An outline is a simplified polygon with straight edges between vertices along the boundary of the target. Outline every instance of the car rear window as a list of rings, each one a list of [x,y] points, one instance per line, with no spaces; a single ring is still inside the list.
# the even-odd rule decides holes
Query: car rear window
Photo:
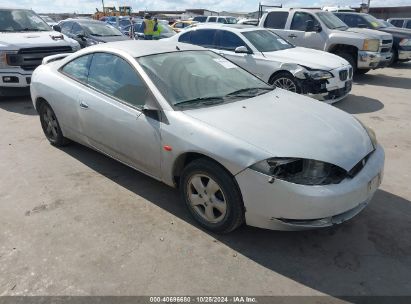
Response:
[[[276,29],[284,29],[289,13],[287,12],[271,12],[269,13],[268,13],[267,17],[264,23],[264,27]]]

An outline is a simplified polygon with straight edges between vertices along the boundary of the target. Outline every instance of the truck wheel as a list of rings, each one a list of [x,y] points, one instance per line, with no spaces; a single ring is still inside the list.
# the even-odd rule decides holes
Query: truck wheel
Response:
[[[391,65],[395,64],[398,60],[398,50],[394,49],[393,50],[393,54],[390,61],[389,65]]]
[[[353,69],[353,73],[358,73],[359,70],[357,68],[357,61],[354,55],[350,53],[346,52],[336,52],[335,54],[343,58],[349,62]]]
[[[244,207],[240,191],[233,178],[226,170],[216,163],[207,159],[198,159],[188,164],[182,172],[180,188],[182,198],[191,214],[199,224],[208,230],[218,233],[227,233],[232,231],[239,227],[244,221]]]
[[[301,94],[302,90],[300,85],[294,76],[288,72],[282,71],[272,76],[269,80],[269,84],[273,85],[280,88],[296,93]]]

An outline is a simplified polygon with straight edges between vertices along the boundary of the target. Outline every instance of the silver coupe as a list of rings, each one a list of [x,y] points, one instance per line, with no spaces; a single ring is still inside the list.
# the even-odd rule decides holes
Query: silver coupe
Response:
[[[204,48],[176,42],[158,41],[123,41],[93,46],[69,55],[65,54],[46,57],[33,74],[31,88],[32,101],[39,114],[41,125],[48,140],[55,146],[62,146],[71,140],[90,147],[173,187],[178,187],[190,213],[199,224],[214,232],[230,232],[243,224],[270,229],[289,230],[312,229],[342,223],[359,213],[370,201],[381,182],[384,164],[384,150],[377,142],[374,132],[352,116],[329,105],[269,85],[228,60]]]

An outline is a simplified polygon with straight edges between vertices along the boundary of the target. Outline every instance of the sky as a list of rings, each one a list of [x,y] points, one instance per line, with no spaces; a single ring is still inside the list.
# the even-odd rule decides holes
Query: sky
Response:
[[[361,4],[362,0],[284,0],[280,1],[270,0],[105,0],[105,6],[112,6],[127,5],[132,6],[134,11],[149,10],[182,10],[192,8],[202,8],[217,11],[222,11],[245,12],[258,10],[258,3],[277,5],[282,3],[284,7],[298,7],[305,6],[305,7],[334,6],[338,5],[345,6],[353,6],[357,7]],[[102,6],[101,0],[0,0],[0,7],[19,7],[30,8],[39,13],[58,13],[60,12],[93,13],[97,7],[101,10]],[[371,0],[371,6],[398,6],[411,5],[411,0]]]

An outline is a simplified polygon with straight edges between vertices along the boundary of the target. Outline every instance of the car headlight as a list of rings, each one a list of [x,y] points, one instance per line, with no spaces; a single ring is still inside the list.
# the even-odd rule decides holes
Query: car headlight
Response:
[[[380,40],[376,39],[366,39],[365,41],[364,39],[363,50],[368,51],[377,52],[379,50],[380,44]]]
[[[91,45],[95,45],[105,43],[101,41],[90,40],[89,43]]]
[[[403,38],[405,39],[401,39],[401,41],[399,43],[400,46],[411,46],[411,39]]]
[[[8,64],[7,57],[9,55],[17,54],[17,51],[0,51],[0,69],[9,68],[19,68],[19,66],[11,66]]]
[[[73,46],[72,47],[73,52],[79,51],[81,48],[79,44],[76,44]]]
[[[366,131],[370,139],[374,149],[377,147],[378,143],[375,131],[369,127],[364,124],[363,122],[358,119],[357,120],[362,126]]]
[[[317,70],[309,70],[308,73],[311,78],[315,80],[322,80],[329,79],[335,77],[331,73],[327,71]]]
[[[335,165],[328,163],[311,159],[289,158],[270,158],[270,159],[259,162],[250,167],[252,169],[277,179],[297,184],[306,185],[320,185],[337,184],[347,177],[347,171]]]

